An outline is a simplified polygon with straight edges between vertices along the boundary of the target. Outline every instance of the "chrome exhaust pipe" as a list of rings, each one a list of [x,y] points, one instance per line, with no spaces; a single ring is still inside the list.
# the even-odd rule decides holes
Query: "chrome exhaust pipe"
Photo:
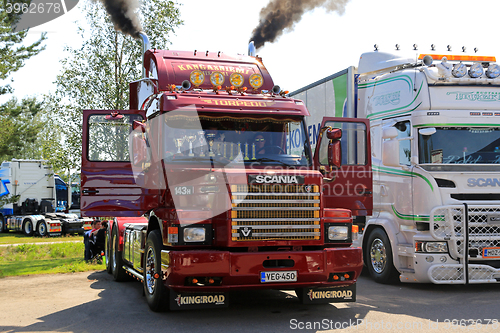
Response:
[[[256,56],[256,47],[255,49],[254,41],[251,41],[248,46],[248,55],[254,57]]]
[[[138,34],[142,41],[142,54],[143,58],[142,75],[143,78],[146,78],[146,70],[144,62],[144,55],[146,51],[150,49],[150,43],[148,38],[145,32],[141,31],[137,33]]]

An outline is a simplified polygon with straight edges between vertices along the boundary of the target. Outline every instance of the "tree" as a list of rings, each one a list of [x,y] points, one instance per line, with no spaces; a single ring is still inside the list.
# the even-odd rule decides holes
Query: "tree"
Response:
[[[45,46],[40,45],[46,38],[45,32],[41,35],[40,39],[32,44],[27,46],[22,44],[28,32],[28,30],[13,32],[12,25],[19,21],[20,15],[16,15],[15,12],[8,13],[6,5],[7,1],[5,0],[0,0],[1,5],[0,10],[0,79],[5,80],[14,72],[15,72],[24,66],[25,61],[45,49]],[[7,85],[0,86],[0,95],[12,92],[12,88],[7,84]],[[21,1],[16,1],[17,3],[22,2],[30,3],[30,0],[25,0]]]
[[[42,154],[40,147],[37,143],[41,131],[45,126],[42,117],[42,103],[31,97],[32,98],[25,98],[20,102],[15,98],[13,98],[3,105],[0,106],[0,123],[2,127],[2,135],[0,135],[0,162],[14,158],[21,159],[34,159],[41,158]]]
[[[80,26],[79,31],[84,40],[83,45],[79,48],[67,47],[68,57],[61,61],[62,69],[56,80],[57,89],[53,96],[47,97],[49,118],[54,122],[50,127],[54,135],[62,135],[57,151],[54,151],[54,143],[49,142],[51,135],[46,134],[47,140],[44,145],[44,155],[48,157],[54,167],[62,167],[67,170],[79,169],[81,153],[82,109],[128,109],[129,90],[128,83],[141,78],[142,52],[141,42],[120,32],[116,31],[101,3],[87,0],[83,9],[86,14],[87,27]],[[168,36],[182,22],[179,17],[179,10],[175,1],[153,0],[144,0],[141,4],[138,14],[147,33],[151,43],[155,48],[165,48],[169,43]]]

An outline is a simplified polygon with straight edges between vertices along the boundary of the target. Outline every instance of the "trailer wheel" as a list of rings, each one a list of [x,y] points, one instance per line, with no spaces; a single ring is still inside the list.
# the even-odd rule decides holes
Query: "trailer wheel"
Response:
[[[26,219],[23,224],[22,229],[23,233],[27,236],[32,236],[34,232],[33,224],[31,220],[30,219]]]
[[[118,251],[119,239],[117,230],[118,226],[117,225],[113,228],[111,244],[110,247],[112,249],[111,258],[110,257],[111,270],[114,280],[119,282],[127,280],[128,276],[123,268],[124,263],[122,257],[122,251]]]
[[[365,251],[366,262],[368,271],[373,280],[379,283],[387,284],[397,282],[399,275],[399,273],[394,266],[393,261],[391,244],[384,230],[380,228],[376,228],[369,234]]]
[[[48,235],[47,226],[46,222],[42,220],[42,221],[38,223],[37,228],[37,232],[39,236],[44,237]]]
[[[152,311],[157,312],[165,310],[168,306],[168,288],[165,287],[162,280],[161,264],[161,260],[162,238],[159,230],[153,230],[149,235],[146,242],[144,257],[144,274],[143,278],[144,292],[149,306]],[[154,277],[158,274],[159,276]]]

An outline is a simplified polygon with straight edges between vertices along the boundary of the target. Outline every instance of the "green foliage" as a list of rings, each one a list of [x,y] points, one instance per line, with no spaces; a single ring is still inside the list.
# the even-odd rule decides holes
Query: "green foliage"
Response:
[[[18,32],[13,32],[11,25],[19,20],[19,15],[6,12],[6,0],[0,0],[0,79],[3,80],[7,79],[12,73],[17,71],[24,65],[25,61],[45,49],[45,46],[40,45],[46,38],[46,33],[42,34],[39,40],[30,45],[23,45],[23,42],[29,30],[25,30]],[[12,92],[12,88],[8,85],[0,86],[0,95]],[[28,2],[31,0],[24,0],[16,2]]]
[[[2,135],[0,135],[0,162],[14,158],[21,159],[32,159],[41,158],[42,152],[37,142],[41,131],[45,126],[42,113],[43,107],[42,103],[36,100],[36,98],[25,98],[20,102],[15,98],[10,99],[8,102],[0,106],[0,122],[2,125]]]
[[[66,47],[69,56],[61,61],[62,69],[56,80],[57,88],[55,95],[47,97],[48,113],[50,121],[49,132],[42,134],[44,143],[43,156],[49,160],[55,169],[79,169],[81,155],[82,109],[102,109],[111,110],[128,109],[129,83],[140,78],[142,71],[142,49],[141,42],[116,30],[100,2],[87,0],[82,9],[86,14],[88,27],[79,26],[79,31],[84,40],[83,45],[79,48]],[[143,0],[139,12],[143,28],[155,48],[165,48],[169,44],[168,35],[173,32],[175,27],[181,24],[178,6],[174,1],[154,0]],[[58,142],[53,141],[53,137],[58,138]]]

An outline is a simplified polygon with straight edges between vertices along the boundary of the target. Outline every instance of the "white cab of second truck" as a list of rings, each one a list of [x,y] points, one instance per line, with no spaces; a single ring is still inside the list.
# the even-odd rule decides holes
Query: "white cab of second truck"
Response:
[[[56,211],[57,199],[55,176],[51,167],[43,160],[20,160],[14,159],[11,161],[3,162],[0,167],[0,208],[0,232],[13,231],[18,231],[30,236],[36,234],[42,236],[55,236],[64,233],[83,233],[83,221],[74,214],[68,214]]]
[[[326,115],[370,119],[372,152],[374,204],[373,215],[355,219],[360,226],[359,246],[363,247],[364,260],[370,274],[377,282],[386,283],[398,278],[403,282],[447,284],[500,283],[500,67],[495,63],[496,57],[435,52],[418,54],[408,57],[393,53],[375,51],[362,54],[357,68],[352,67],[291,93],[293,97],[303,100],[311,114],[309,123],[310,139],[314,144],[319,120]]]

